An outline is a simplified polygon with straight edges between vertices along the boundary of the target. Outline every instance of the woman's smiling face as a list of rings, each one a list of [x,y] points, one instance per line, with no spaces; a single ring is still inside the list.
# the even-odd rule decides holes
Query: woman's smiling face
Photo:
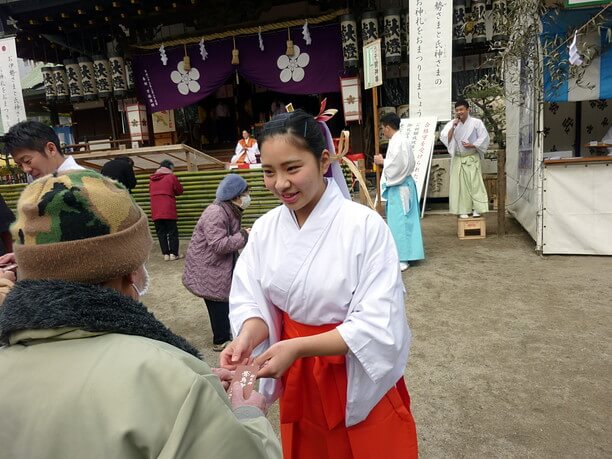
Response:
[[[266,139],[261,146],[261,159],[265,186],[290,209],[295,212],[299,224],[302,226],[319,201],[325,190],[325,181],[323,177],[330,165],[330,156],[328,151],[324,150],[320,160],[310,151],[306,148],[301,148],[298,142],[291,138],[292,134],[279,134]]]

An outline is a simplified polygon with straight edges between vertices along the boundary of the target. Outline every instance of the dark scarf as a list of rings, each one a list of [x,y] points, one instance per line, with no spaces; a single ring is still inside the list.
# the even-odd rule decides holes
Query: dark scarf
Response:
[[[114,290],[98,286],[58,280],[25,280],[16,283],[0,307],[0,342],[7,343],[11,333],[26,330],[39,330],[72,327],[91,332],[115,333],[145,337],[167,343],[199,358],[199,352],[183,338],[173,333],[150,313],[144,305]]]

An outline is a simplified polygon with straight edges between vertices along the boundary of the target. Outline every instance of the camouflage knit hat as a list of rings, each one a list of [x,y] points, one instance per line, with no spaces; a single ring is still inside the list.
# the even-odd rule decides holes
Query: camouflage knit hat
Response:
[[[146,216],[127,191],[117,183],[93,171],[81,170],[45,176],[35,181],[24,189],[17,204],[18,218],[11,228],[16,241],[15,250],[19,279],[57,279],[88,283],[99,283],[131,273],[145,262],[152,245],[152,241]]]

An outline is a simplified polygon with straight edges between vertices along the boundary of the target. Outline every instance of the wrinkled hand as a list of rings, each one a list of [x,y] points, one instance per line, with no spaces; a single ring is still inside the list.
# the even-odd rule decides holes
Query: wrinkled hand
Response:
[[[2,304],[5,298],[8,294],[12,288],[14,284],[15,277],[14,273],[8,271],[4,271],[0,276],[0,304]],[[12,275],[13,279],[8,279]]]
[[[384,165],[384,159],[382,155],[380,154],[376,154],[378,155],[374,155],[374,160],[375,164],[380,165]]]
[[[250,337],[243,333],[233,340],[220,354],[220,367],[229,370],[235,370],[238,364],[246,365],[250,364],[253,360],[251,356],[253,351],[253,347]]]
[[[16,263],[15,254],[11,252],[4,255],[0,256],[0,266],[2,266]]]
[[[455,118],[453,121],[453,127],[455,127],[459,124],[460,120],[459,118]]]
[[[261,410],[264,414],[267,413],[267,409],[268,407],[264,397],[259,393],[253,390],[250,395],[246,400],[244,397],[244,391],[242,387],[239,382],[235,382],[232,387],[232,394],[230,398],[231,406],[233,410],[243,406],[252,406],[257,408]]]
[[[224,389],[227,391],[234,376],[234,372],[224,368],[211,368],[212,373],[219,378]]]
[[[8,280],[12,282],[12,283],[16,282],[16,275],[14,271],[10,270],[2,270],[0,267],[0,278]]]
[[[258,378],[269,377],[277,379],[281,377],[299,356],[296,339],[289,339],[277,343],[273,345],[265,352],[255,359],[255,364],[259,366]]]
[[[462,143],[463,147],[468,148],[475,148],[474,144],[464,141],[462,141]]]

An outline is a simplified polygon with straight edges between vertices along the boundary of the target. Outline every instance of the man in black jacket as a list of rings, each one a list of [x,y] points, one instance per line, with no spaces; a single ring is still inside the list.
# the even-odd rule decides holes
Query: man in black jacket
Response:
[[[134,163],[132,159],[126,156],[120,156],[107,162],[102,168],[100,172],[104,175],[117,181],[125,186],[131,193],[132,189],[136,187],[137,181],[133,169]]]

